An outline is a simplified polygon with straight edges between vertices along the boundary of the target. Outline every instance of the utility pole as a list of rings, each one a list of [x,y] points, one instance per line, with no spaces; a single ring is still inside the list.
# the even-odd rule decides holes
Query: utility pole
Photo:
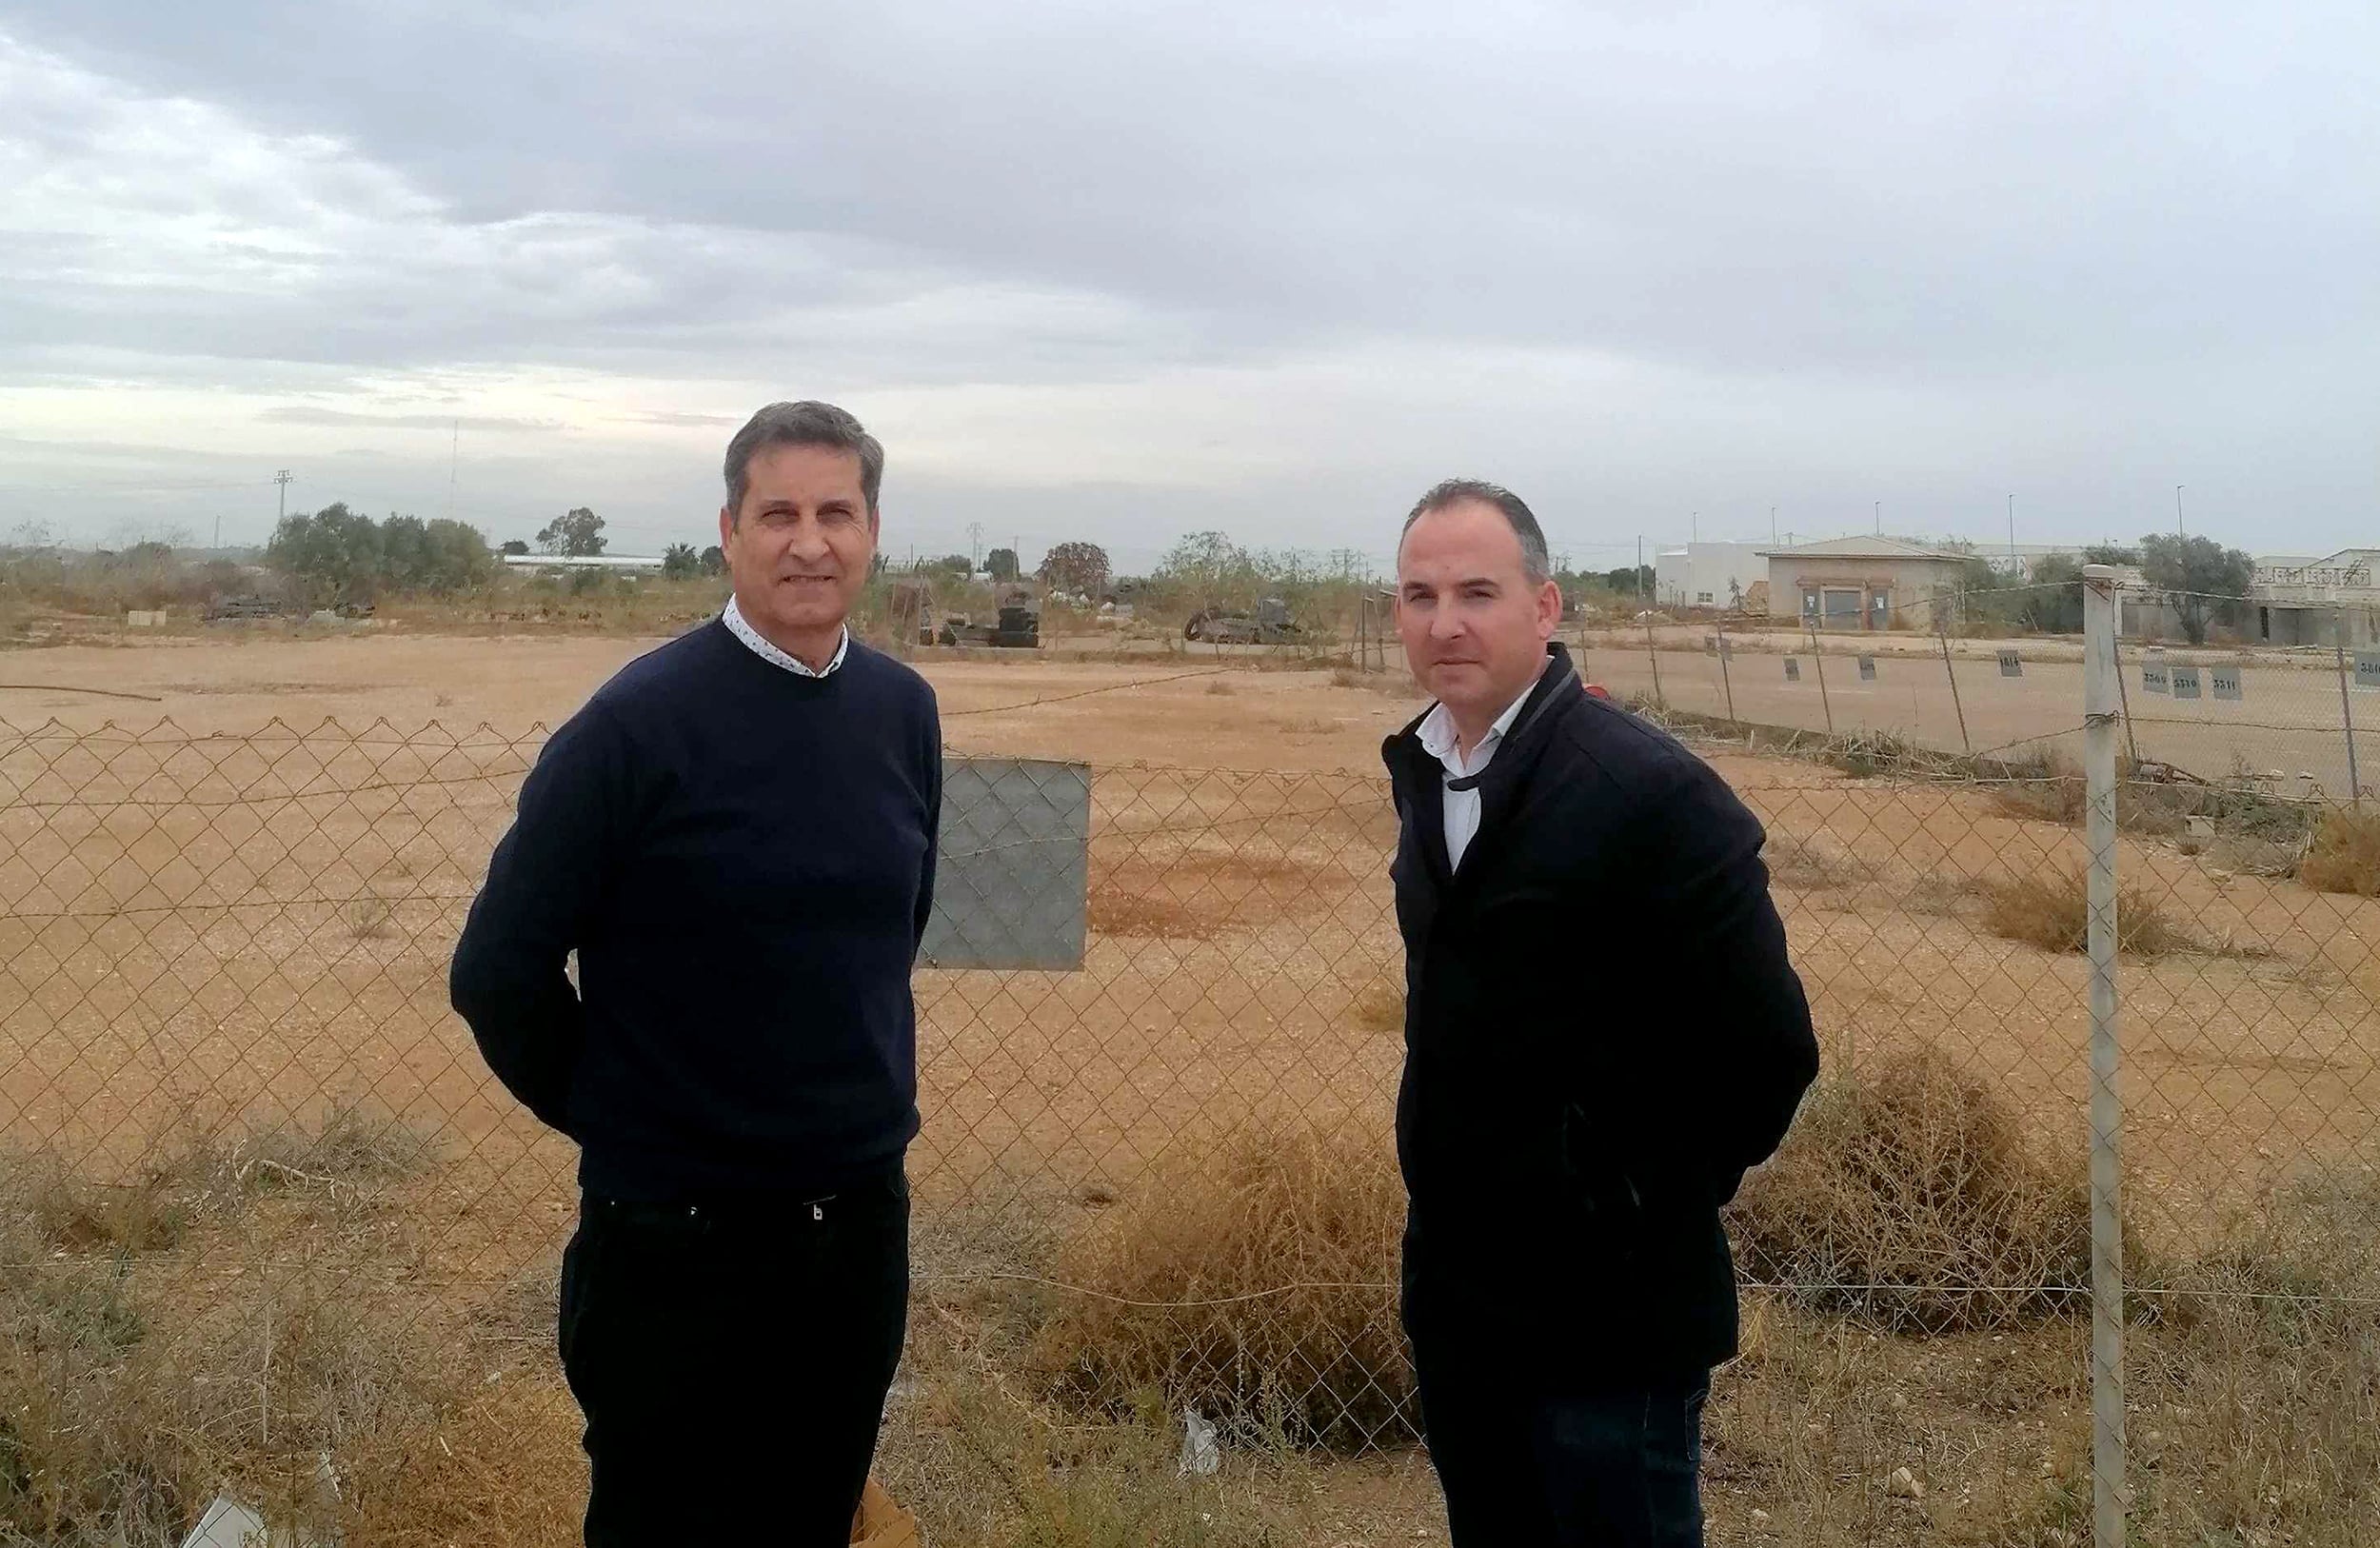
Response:
[[[1776,507],[1774,504],[1771,508],[1772,527],[1772,544],[1774,547],[1777,543]]]
[[[2177,537],[2185,535],[2183,521],[2182,491],[2185,486],[2178,483],[2175,486],[2176,511],[2176,526]]]
[[[2017,567],[2017,558],[2013,526],[2013,491],[2008,497],[2009,549],[2013,569]]]
[[[1690,546],[1698,542],[1698,509],[1690,513]]]
[[[1642,557],[1642,537],[1638,534],[1636,541],[1636,579],[1640,607],[1644,600],[1644,585]]]
[[[287,468],[278,471],[274,481],[280,486],[279,495],[279,510],[277,520],[286,520],[286,495],[287,487],[292,481],[292,473]]]
[[[459,417],[454,420],[450,439],[450,477],[448,496],[446,516],[451,521],[455,517],[457,482],[459,459]]]
[[[1874,502],[1874,528],[1876,535],[1881,535],[1880,501]]]

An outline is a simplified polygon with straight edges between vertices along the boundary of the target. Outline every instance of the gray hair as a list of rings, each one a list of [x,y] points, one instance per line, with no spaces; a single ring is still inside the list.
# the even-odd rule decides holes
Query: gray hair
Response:
[[[738,521],[749,483],[749,462],[764,447],[781,445],[820,447],[852,452],[858,457],[863,499],[871,516],[877,511],[884,463],[883,447],[849,411],[823,401],[776,402],[760,408],[730,441],[724,463],[729,518]]]
[[[1422,516],[1467,503],[1479,503],[1499,511],[1518,540],[1525,577],[1532,585],[1540,585],[1553,577],[1547,544],[1536,516],[1519,497],[1500,486],[1483,481],[1458,478],[1443,481],[1427,491],[1407,515],[1399,541]]]

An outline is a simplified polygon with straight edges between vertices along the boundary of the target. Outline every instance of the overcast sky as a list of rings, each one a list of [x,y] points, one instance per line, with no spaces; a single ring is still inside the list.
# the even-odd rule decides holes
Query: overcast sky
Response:
[[[84,540],[168,528],[261,542],[287,466],[291,505],[455,514],[511,538],[579,504],[608,517],[617,552],[711,540],[724,439],[760,402],[814,395],[851,407],[888,446],[885,546],[938,551],[1087,536],[1137,567],[1187,529],[1220,527],[1249,546],[1359,546],[1384,566],[1402,506],[1442,475],[1495,477],[1533,502],[1557,548],[1603,567],[1684,537],[1825,536],[1872,526],[2005,542],[2008,495],[2024,543],[2171,528],[2177,483],[2188,526],[2262,553],[2380,544],[2380,6],[2310,3],[1520,5],[1012,4],[451,6],[437,0],[0,0],[0,538],[29,519]]]

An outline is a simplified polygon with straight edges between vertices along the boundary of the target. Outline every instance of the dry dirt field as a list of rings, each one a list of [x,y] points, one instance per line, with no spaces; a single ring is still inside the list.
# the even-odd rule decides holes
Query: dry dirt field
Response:
[[[335,1100],[370,1105],[435,1134],[446,1163],[407,1186],[387,1254],[408,1282],[460,1309],[538,1296],[568,1224],[571,1156],[490,1089],[466,1034],[445,1009],[444,957],[537,736],[649,641],[365,635],[345,638],[55,648],[0,656],[0,1149],[52,1154],[91,1174],[125,1176],[177,1124],[307,1119]],[[1134,1187],[1164,1152],[1265,1118],[1383,1135],[1398,1062],[1398,960],[1383,869],[1391,830],[1377,746],[1415,707],[1401,684],[1224,660],[1095,665],[940,659],[920,664],[939,693],[952,751],[1089,761],[1095,767],[1090,956],[1081,973],[922,973],[924,1134],[914,1155],[925,1279],[1026,1268]],[[1929,1041],[2011,1099],[2045,1147],[2079,1154],[2087,1092],[2085,962],[1994,936],[1982,922],[1992,883],[2081,863],[2073,829],[2013,814],[1991,788],[1859,780],[1812,762],[1722,754],[1714,763],[1770,825],[1778,899],[1835,1066]],[[2380,903],[2316,894],[2155,842],[2125,841],[2123,871],[2190,936],[2190,949],[2126,963],[2129,1188],[2145,1239],[2202,1240],[2308,1161],[2370,1165],[2380,1093]],[[1324,1487],[1339,1543],[1430,1538],[1427,1478],[1408,1454],[1340,1471]],[[1738,1518],[1760,1499],[1751,1484],[1724,1504]],[[1676,986],[1681,1025],[1696,1014],[1691,982]]]

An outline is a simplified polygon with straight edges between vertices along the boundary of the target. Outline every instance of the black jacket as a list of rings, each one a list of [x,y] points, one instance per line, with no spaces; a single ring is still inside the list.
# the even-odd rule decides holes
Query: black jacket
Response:
[[[1402,830],[1392,875],[1407,959],[1406,1064],[1398,1101],[1397,1141],[1410,1200],[1404,1272],[1405,1319],[1418,1357],[1509,1379],[1587,1384],[1695,1375],[1736,1352],[1735,1285],[1719,1213],[1748,1168],[1774,1153],[1818,1065],[1810,1014],[1768,886],[1759,823],[1710,768],[1666,734],[1584,689],[1560,644],[1480,779],[1481,823],[1458,871],[1450,871],[1443,833],[1443,766],[1420,745],[1418,720],[1383,744]]]

